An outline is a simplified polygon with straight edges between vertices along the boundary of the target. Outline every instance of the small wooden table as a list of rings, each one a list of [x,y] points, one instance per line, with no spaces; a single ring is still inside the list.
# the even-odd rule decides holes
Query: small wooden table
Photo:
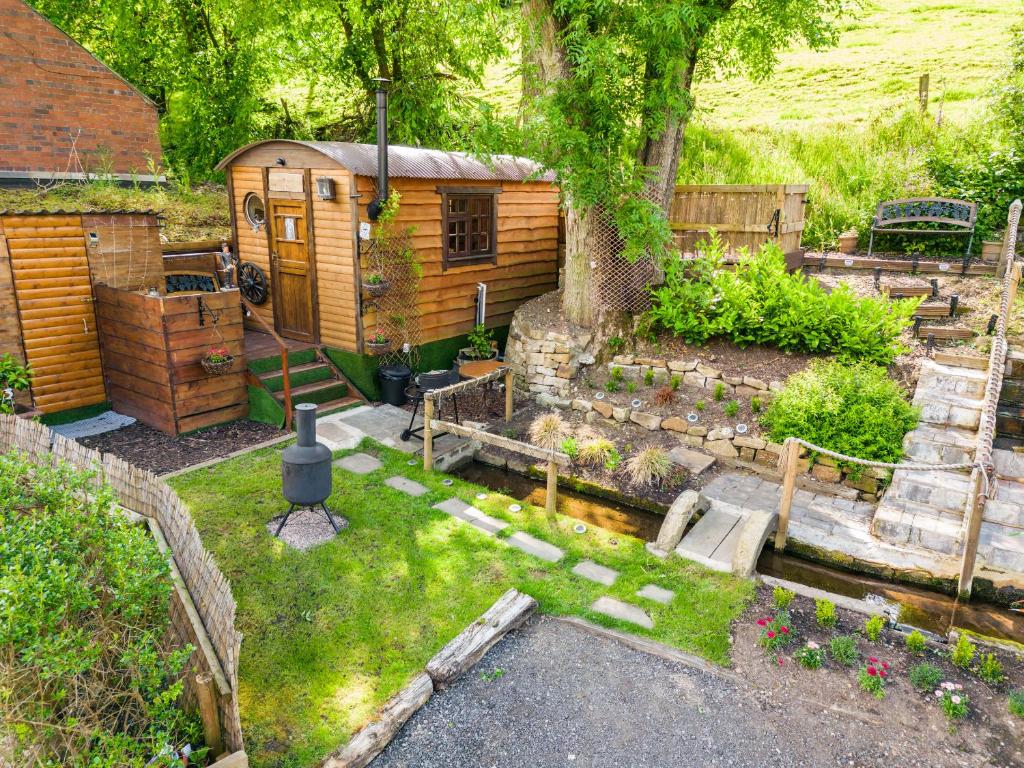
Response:
[[[459,366],[459,374],[461,379],[469,379],[478,378],[494,372],[500,368],[505,367],[505,363],[496,359],[489,360],[481,360],[464,363]]]

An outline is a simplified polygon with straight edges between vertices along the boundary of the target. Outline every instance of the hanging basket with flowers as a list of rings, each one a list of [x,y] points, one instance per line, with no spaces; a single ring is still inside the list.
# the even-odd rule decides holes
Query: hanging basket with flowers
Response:
[[[200,362],[203,368],[208,374],[215,375],[221,375],[227,373],[232,368],[235,358],[231,355],[226,347],[212,347],[204,356]]]
[[[391,340],[378,330],[373,337],[366,341],[366,345],[369,349],[371,354],[379,356],[388,353],[391,348]]]

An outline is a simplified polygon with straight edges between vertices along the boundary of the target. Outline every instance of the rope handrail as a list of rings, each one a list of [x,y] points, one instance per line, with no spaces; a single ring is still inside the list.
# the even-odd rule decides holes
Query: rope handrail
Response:
[[[819,446],[801,438],[795,437],[788,437],[785,442],[795,442],[816,453],[822,454],[843,462],[852,463],[868,467],[890,469],[902,469],[918,471],[959,470],[983,468],[979,461],[941,464],[912,462],[901,462],[897,463],[863,459],[858,457],[848,455]]]

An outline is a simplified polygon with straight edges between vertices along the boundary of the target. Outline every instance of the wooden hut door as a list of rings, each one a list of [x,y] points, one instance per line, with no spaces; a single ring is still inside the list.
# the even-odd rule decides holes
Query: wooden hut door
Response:
[[[316,330],[314,322],[314,267],[310,255],[307,215],[307,204],[305,200],[282,199],[270,198],[269,216],[271,243],[271,278],[274,295],[275,327],[281,336],[303,341],[316,342]]]

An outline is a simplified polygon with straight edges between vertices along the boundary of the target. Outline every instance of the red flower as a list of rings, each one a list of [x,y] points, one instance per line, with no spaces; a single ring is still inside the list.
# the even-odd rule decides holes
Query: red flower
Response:
[[[875,676],[877,675],[877,671],[875,667],[869,665],[866,670],[868,675],[871,676]]]
[[[784,625],[780,627],[780,631],[784,634],[788,634],[789,632],[789,628]]]
[[[767,620],[762,618],[762,619],[757,620],[757,622],[756,622],[758,626],[764,627],[768,624]]]
[[[781,666],[784,664],[783,658],[781,657],[777,657],[777,663],[780,667]]]
[[[879,676],[883,678],[886,677],[887,672],[883,669],[879,671]]]
[[[874,664],[878,663],[878,659],[875,657],[870,657],[868,660],[869,663]]]
[[[883,661],[882,663],[882,667],[886,670],[888,670],[890,667],[889,663]]]
[[[773,639],[776,637],[776,633],[774,631],[770,630],[768,631],[767,631],[766,635],[768,639]]]

